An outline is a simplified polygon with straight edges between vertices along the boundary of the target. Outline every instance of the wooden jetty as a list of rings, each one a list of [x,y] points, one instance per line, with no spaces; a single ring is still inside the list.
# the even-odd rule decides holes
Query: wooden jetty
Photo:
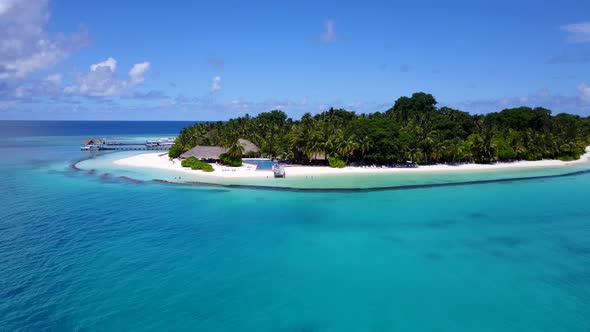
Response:
[[[97,149],[100,150],[112,150],[127,151],[138,150],[136,151],[147,150],[167,150],[171,147],[164,147],[166,146],[158,147],[150,147],[135,145],[137,146],[123,145],[117,145],[115,146],[101,146]]]
[[[168,150],[174,143],[174,139],[170,138],[153,141],[138,142],[130,141],[125,141],[111,140],[103,138],[89,138],[82,142],[81,150],[84,151],[131,151],[154,150]]]

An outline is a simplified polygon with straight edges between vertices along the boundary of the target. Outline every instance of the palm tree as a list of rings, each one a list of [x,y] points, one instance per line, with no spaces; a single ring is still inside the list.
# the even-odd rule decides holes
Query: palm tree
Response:
[[[406,150],[406,160],[409,161],[416,163],[422,163],[423,159],[422,160],[423,153],[421,149],[417,147],[412,147],[408,146]]]
[[[440,162],[440,159],[444,157],[445,152],[447,148],[447,141],[443,141],[443,140],[439,138],[434,141],[431,154],[432,158],[436,163]]]
[[[492,140],[490,135],[480,134],[473,134],[469,137],[471,137],[471,149],[474,155],[475,159],[479,162],[489,162],[493,161],[494,157],[494,145],[492,144]]]
[[[348,165],[349,158],[359,146],[354,135],[350,135],[349,137],[340,141],[338,148],[338,152],[343,156],[346,158],[346,162]]]
[[[345,142],[344,134],[342,129],[336,129],[333,133],[328,135],[326,141],[325,139],[324,148],[327,156],[331,156],[340,154],[341,147]]]
[[[372,146],[372,142],[370,138],[368,136],[364,136],[358,141],[358,145],[359,151],[361,154],[362,162],[364,163],[365,154],[370,150]]]
[[[244,152],[245,148],[239,141],[240,140],[236,138],[227,142],[224,145],[225,148],[227,148],[227,155],[233,158],[241,158]]]
[[[423,130],[421,139],[419,143],[424,153],[424,159],[428,164],[430,157],[434,157],[434,151],[438,142],[440,142],[438,132],[434,130]]]
[[[446,151],[447,153],[447,157],[450,157],[452,163],[455,163],[458,157],[460,157],[460,159],[463,159],[464,149],[464,145],[462,140],[457,138],[455,139],[446,141],[445,146]]]
[[[320,131],[320,126],[316,123],[310,123],[308,128],[306,128],[306,132],[302,135],[301,140],[304,142],[303,147],[303,152],[311,162],[312,158],[320,153],[325,153],[325,141],[324,136],[321,130]]]

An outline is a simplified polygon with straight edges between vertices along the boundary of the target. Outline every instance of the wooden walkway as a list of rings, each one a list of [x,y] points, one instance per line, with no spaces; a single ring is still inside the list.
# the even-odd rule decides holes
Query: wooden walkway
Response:
[[[165,150],[169,150],[169,147],[149,147],[149,148],[145,146],[132,146],[126,145],[124,146],[119,145],[115,146],[103,146],[99,147],[99,150],[104,151],[102,150],[107,150],[112,151],[110,150],[129,151],[136,151],[151,150],[158,151]]]
[[[147,143],[143,142],[125,142],[111,141],[107,141],[101,145],[114,146],[120,146],[139,145],[144,145]]]
[[[101,138],[90,138],[82,142],[82,150],[118,151],[150,151],[148,150],[160,151],[169,150],[171,146],[171,139],[167,139],[162,142],[158,141],[130,141]]]

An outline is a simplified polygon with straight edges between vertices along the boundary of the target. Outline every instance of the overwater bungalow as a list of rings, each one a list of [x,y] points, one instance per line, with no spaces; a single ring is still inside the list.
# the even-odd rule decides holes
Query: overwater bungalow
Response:
[[[90,138],[83,141],[80,149],[83,151],[86,151],[99,150],[101,145],[105,144],[105,140],[100,138]]]
[[[84,140],[82,143],[82,145],[100,145],[105,144],[105,140],[100,138],[91,138]]]

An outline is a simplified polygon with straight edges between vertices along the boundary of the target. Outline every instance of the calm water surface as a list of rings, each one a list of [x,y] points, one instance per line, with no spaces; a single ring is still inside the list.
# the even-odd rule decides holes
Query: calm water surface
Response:
[[[70,164],[83,156],[77,146],[87,136],[131,135],[145,137],[164,137],[176,134],[184,124],[172,124],[93,123],[93,133],[59,132],[43,127],[42,136],[29,133],[2,135],[0,145],[0,331],[458,331],[590,331],[590,175],[508,183],[362,193],[304,193],[200,187],[183,187],[142,183],[71,170]],[[13,124],[0,122],[0,133]]]

